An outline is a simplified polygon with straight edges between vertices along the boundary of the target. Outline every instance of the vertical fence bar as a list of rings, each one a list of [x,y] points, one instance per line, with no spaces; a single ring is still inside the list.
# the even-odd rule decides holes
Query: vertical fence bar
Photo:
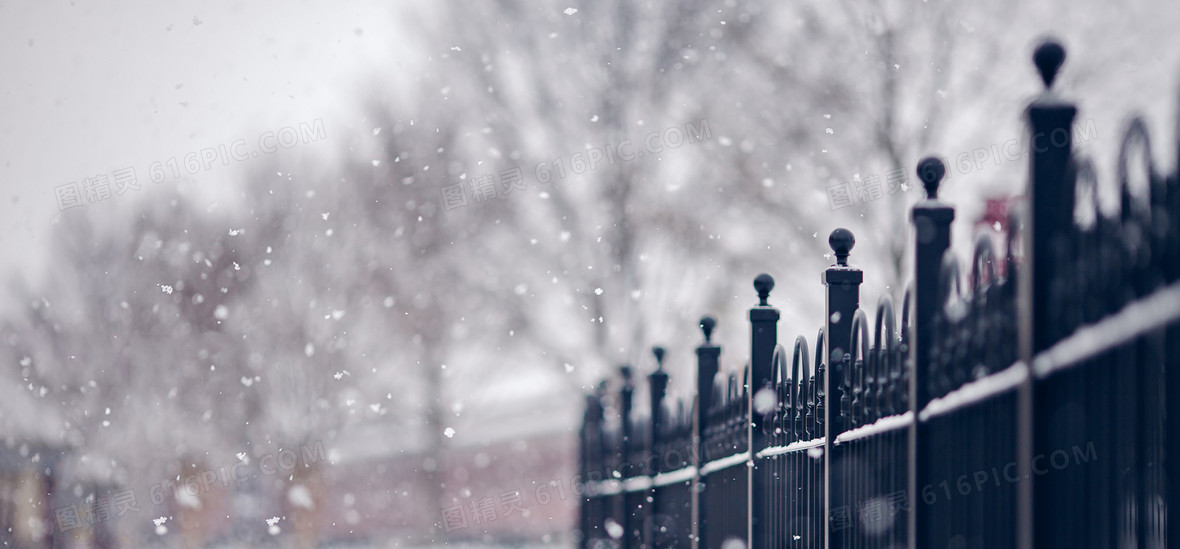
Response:
[[[697,381],[693,419],[693,449],[692,464],[698,471],[704,462],[703,441],[703,431],[709,412],[713,405],[712,401],[714,380],[719,370],[719,356],[722,349],[710,340],[716,325],[716,320],[710,316],[701,317],[699,325],[704,336],[704,342],[696,348],[697,360]],[[694,476],[692,487],[692,507],[694,548],[702,546],[709,520],[701,505],[701,492],[699,474]]]
[[[1164,367],[1166,377],[1165,398],[1165,456],[1167,460],[1165,474],[1165,501],[1167,508],[1165,522],[1166,547],[1180,547],[1180,501],[1175,497],[1180,491],[1180,358],[1180,324],[1174,324],[1166,330],[1168,346],[1166,350],[1167,361]]]
[[[841,417],[841,406],[846,404],[842,389],[844,377],[851,374],[842,368],[844,354],[851,348],[851,325],[855,312],[859,307],[859,287],[863,280],[862,270],[848,266],[848,256],[856,241],[852,232],[843,228],[838,228],[829,235],[829,244],[835,255],[836,263],[824,271],[822,281],[826,288],[824,355],[828,359],[829,369],[823,381],[824,401],[824,422],[827,427],[824,445],[824,508],[825,524],[824,547],[838,547],[838,542],[832,539],[837,532],[832,529],[832,512],[835,495],[841,493],[841,479],[834,473],[833,442],[845,429]]]
[[[603,539],[605,535],[603,524],[610,514],[608,506],[609,501],[596,491],[594,487],[598,481],[602,481],[607,462],[607,440],[603,432],[603,400],[607,394],[607,388],[604,381],[596,387],[594,393],[586,395],[586,423],[583,429],[585,444],[585,465],[582,472],[585,489],[582,495],[583,516],[582,547],[596,547]]]
[[[619,368],[623,383],[620,389],[620,420],[619,467],[618,471],[620,479],[626,479],[632,476],[632,462],[633,424],[631,420],[632,414],[634,390],[632,369],[628,364]],[[620,520],[623,531],[620,542],[623,549],[627,549],[627,541],[632,537],[635,526],[632,519],[634,510],[627,507],[625,493],[621,489],[615,497],[616,516],[621,515]]]
[[[1025,263],[1020,280],[1019,310],[1021,359],[1031,368],[1033,357],[1053,344],[1059,331],[1052,326],[1050,297],[1059,262],[1054,260],[1056,250],[1065,249],[1064,231],[1072,224],[1075,199],[1074,182],[1067,177],[1072,153],[1072,126],[1077,107],[1059,98],[1051,89],[1055,77],[1065,58],[1065,50],[1056,42],[1046,41],[1034,52],[1034,62],[1045,85],[1045,91],[1031,103],[1026,113],[1030,135],[1030,176],[1028,194],[1029,205],[1025,230]],[[1039,452],[1041,423],[1034,393],[1035,380],[1031,373],[1022,386],[1018,397],[1018,473],[1029,481],[1019,483],[1017,512],[1018,548],[1049,547],[1048,529],[1035,527],[1053,511],[1041,504],[1052,500],[1042,496],[1031,470],[1033,456]]]
[[[657,369],[648,376],[650,393],[650,437],[648,463],[646,469],[648,475],[654,476],[659,469],[661,458],[663,426],[664,403],[669,376],[663,369],[663,362],[665,354],[665,348],[657,346],[651,349],[657,363]],[[645,520],[642,526],[644,530],[644,538],[651,547],[656,539],[655,525],[656,509],[654,488],[649,488],[646,492],[645,502],[641,505],[647,510],[643,514]]]
[[[772,378],[774,348],[777,344],[777,323],[780,317],[779,311],[768,304],[769,293],[774,287],[774,279],[765,273],[755,277],[754,286],[759,296],[759,304],[748,311],[751,328],[751,369],[748,381],[747,398],[750,458],[755,466],[748,469],[749,495],[748,510],[749,524],[747,537],[750,549],[760,549],[767,547],[768,527],[770,521],[778,517],[769,516],[767,480],[764,469],[758,469],[757,453],[766,448],[766,437],[763,422],[772,416],[762,414],[756,401],[759,391],[773,391]]]
[[[600,392],[596,391],[585,396],[586,405],[581,439],[581,460],[580,473],[584,482],[589,483],[596,472],[601,470],[603,445],[602,434],[603,409]],[[599,498],[587,493],[581,494],[580,547],[587,548],[593,545],[592,540],[601,537],[602,519],[597,512]]]
[[[1166,435],[1166,457],[1167,461],[1166,478],[1166,493],[1168,503],[1166,521],[1166,539],[1169,546],[1180,547],[1180,500],[1173,497],[1180,493],[1180,370],[1180,360],[1176,359],[1180,347],[1180,326],[1174,326],[1168,329],[1168,362],[1165,367],[1166,382],[1165,393]],[[1168,185],[1171,210],[1174,215],[1180,215],[1180,101],[1178,101],[1173,137],[1176,141],[1174,172],[1169,179]],[[1180,238],[1180,221],[1173,217],[1169,236],[1174,239]],[[1169,266],[1173,274],[1180,273],[1180,257],[1174,255]]]
[[[915,234],[915,246],[913,343],[909,348],[909,403],[913,413],[913,422],[910,427],[908,461],[908,493],[912,504],[908,519],[909,548],[914,549],[930,548],[929,527],[925,522],[926,511],[920,503],[921,474],[928,469],[927,462],[931,458],[928,443],[920,435],[919,413],[930,400],[928,377],[930,370],[930,356],[934,341],[934,319],[939,308],[938,295],[941,264],[943,256],[950,244],[950,226],[954,218],[954,208],[937,200],[937,194],[940,182],[945,174],[945,165],[935,157],[927,157],[918,163],[917,174],[926,191],[926,200],[914,206],[912,216]]]
[[[1164,368],[1166,377],[1165,394],[1165,454],[1167,462],[1165,472],[1167,512],[1165,519],[1166,546],[1180,547],[1180,501],[1173,497],[1180,493],[1180,370],[1180,362],[1177,358],[1177,353],[1180,349],[1180,326],[1174,325],[1168,329],[1166,339],[1168,343],[1166,351],[1167,361]],[[1169,195],[1168,200],[1173,215],[1180,215],[1180,109],[1177,110],[1173,137],[1176,141],[1175,172],[1168,179],[1167,187]],[[1167,269],[1171,272],[1170,281],[1176,281],[1175,273],[1180,273],[1180,255],[1173,255]],[[1169,234],[1170,238],[1175,239],[1180,238],[1180,222],[1173,216]]]

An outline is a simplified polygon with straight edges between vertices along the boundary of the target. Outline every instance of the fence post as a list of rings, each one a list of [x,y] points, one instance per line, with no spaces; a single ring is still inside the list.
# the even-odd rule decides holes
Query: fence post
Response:
[[[719,369],[720,347],[712,343],[711,336],[716,326],[716,320],[710,316],[705,316],[700,319],[699,325],[706,340],[696,348],[697,360],[697,383],[694,407],[693,425],[692,462],[693,466],[698,469],[703,465],[704,458],[702,449],[703,433],[709,409],[713,405],[712,401],[713,381]],[[694,475],[692,495],[693,538],[695,547],[699,546],[704,538],[708,519],[701,511],[701,492],[699,475]]]
[[[657,363],[657,369],[648,376],[650,395],[650,428],[648,458],[646,469],[647,475],[655,477],[662,456],[658,453],[662,448],[660,439],[664,423],[664,403],[669,376],[662,367],[666,349],[659,346],[653,346],[652,351]],[[641,539],[654,546],[655,540],[655,490],[649,488],[643,513],[644,521]]]
[[[824,547],[836,546],[832,540],[831,513],[834,494],[840,493],[839,478],[833,476],[832,452],[834,439],[844,430],[841,414],[842,380],[850,372],[844,372],[842,367],[844,354],[851,348],[851,325],[854,314],[859,307],[859,287],[863,280],[862,270],[848,265],[848,256],[855,243],[854,234],[847,229],[838,228],[829,235],[829,244],[835,255],[836,263],[824,271],[822,281],[826,288],[824,355],[829,366],[823,380],[825,436],[824,445],[824,503],[825,525]]]
[[[1033,60],[1047,89],[1030,104],[1026,112],[1031,136],[1027,221],[1024,230],[1024,262],[1019,281],[1018,307],[1020,356],[1030,373],[1018,394],[1018,473],[1031,480],[1018,484],[1018,546],[1027,549],[1044,546],[1043,534],[1036,527],[1037,484],[1031,473],[1031,463],[1039,439],[1033,392],[1032,358],[1053,344],[1056,331],[1051,329],[1049,304],[1050,290],[1060,263],[1051,259],[1064,243],[1065,232],[1072,223],[1075,201],[1074,181],[1068,176],[1072,153],[1072,127],[1077,108],[1050,90],[1065,57],[1065,49],[1059,44],[1049,39],[1034,51]]]
[[[755,277],[754,284],[760,302],[749,310],[749,318],[751,326],[751,361],[747,392],[747,401],[750,458],[756,466],[748,469],[749,494],[748,509],[749,524],[747,532],[748,548],[767,548],[766,526],[770,520],[782,517],[771,517],[766,502],[767,487],[764,476],[758,468],[757,453],[766,447],[766,438],[763,426],[764,415],[757,404],[766,399],[757,397],[759,391],[774,391],[772,384],[773,355],[777,342],[777,323],[780,317],[779,311],[768,304],[768,297],[775,284],[771,276],[764,273]]]
[[[648,376],[649,380],[651,413],[651,437],[648,470],[653,477],[659,465],[659,457],[656,453],[660,439],[660,435],[663,428],[663,408],[669,376],[663,368],[663,361],[665,354],[665,348],[658,346],[651,348],[657,362],[657,369]]]
[[[1020,303],[1027,310],[1026,327],[1020,331],[1028,340],[1022,342],[1022,348],[1030,357],[1052,345],[1054,331],[1049,330],[1049,289],[1058,262],[1049,261],[1072,221],[1075,205],[1075,186],[1068,174],[1072,153],[1072,127],[1077,108],[1050,90],[1057,72],[1064,60],[1065,51],[1057,42],[1047,41],[1037,48],[1033,59],[1047,88],[1030,105],[1026,111],[1030,134],[1030,182],[1028,193],[1030,218],[1025,231],[1025,271],[1029,276],[1026,297],[1031,299]]]
[[[623,365],[619,369],[623,382],[620,392],[620,410],[621,428],[619,471],[620,480],[629,478],[634,468],[632,462],[633,425],[631,421],[634,387],[632,376],[632,368],[628,365]],[[634,510],[627,508],[625,494],[620,491],[620,495],[616,496],[617,503],[621,508],[622,525],[624,534],[619,541],[625,549],[628,540],[633,534],[634,526],[633,521]]]
[[[602,434],[603,412],[601,386],[587,395],[582,432],[580,437],[581,445],[581,456],[580,473],[585,486],[589,486],[592,481],[600,480],[594,474],[602,469],[603,438]],[[581,518],[579,547],[589,547],[593,531],[598,529],[603,518],[591,512],[596,506],[589,505],[592,496],[584,492],[581,496],[580,514]]]
[[[910,549],[930,547],[925,535],[928,530],[923,524],[924,507],[920,505],[920,474],[926,470],[926,461],[930,455],[924,440],[919,436],[919,413],[930,400],[927,381],[930,367],[930,352],[933,342],[932,322],[942,304],[938,303],[939,278],[943,255],[949,247],[954,210],[950,205],[940,202],[937,195],[940,183],[945,174],[945,165],[935,157],[927,157],[918,163],[917,174],[926,191],[926,199],[913,207],[912,216],[915,233],[915,244],[913,344],[910,348],[909,399],[914,422],[910,425],[908,459],[908,493],[911,504],[907,529]]]

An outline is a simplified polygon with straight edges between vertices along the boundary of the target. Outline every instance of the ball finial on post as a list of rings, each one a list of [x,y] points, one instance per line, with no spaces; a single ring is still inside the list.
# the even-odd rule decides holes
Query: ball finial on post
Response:
[[[711,343],[711,337],[716,325],[716,320],[710,316],[705,316],[700,319],[699,324],[705,338],[705,343]]]
[[[829,235],[829,244],[836,257],[837,265],[842,266],[848,266],[847,261],[850,251],[854,247],[855,241],[853,233],[849,230],[845,228],[837,228]]]
[[[1053,82],[1066,57],[1066,52],[1062,45],[1054,39],[1047,39],[1039,46],[1036,49],[1033,56],[1034,63],[1038,70],[1045,85],[1046,89],[1051,88]]]
[[[763,273],[754,278],[754,287],[758,295],[760,301],[758,306],[768,306],[768,301],[769,294],[774,287],[775,283],[774,279],[769,274]]]
[[[941,160],[935,157],[927,157],[920,161],[917,167],[917,174],[922,182],[926,192],[927,199],[933,200],[937,199],[937,195],[940,183],[945,174],[945,166]]]
[[[657,361],[657,370],[662,372],[663,366],[663,362],[665,354],[665,349],[661,346],[652,346],[652,352]]]

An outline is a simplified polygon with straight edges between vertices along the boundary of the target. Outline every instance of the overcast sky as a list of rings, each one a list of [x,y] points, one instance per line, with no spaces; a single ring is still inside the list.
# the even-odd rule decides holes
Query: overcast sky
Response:
[[[376,81],[390,80],[416,58],[396,29],[405,27],[409,16],[380,1],[320,2],[281,2],[276,0],[219,2],[120,0],[100,3],[32,0],[0,3],[0,177],[0,275],[17,269],[34,277],[54,222],[62,215],[79,215],[85,210],[99,217],[130,215],[130,206],[153,193],[148,169],[158,161],[169,176],[160,186],[183,184],[172,179],[167,162],[173,157],[182,173],[184,155],[224,145],[230,152],[235,141],[242,138],[252,158],[224,165],[219,157],[190,177],[194,185],[229,188],[235,175],[251,167],[260,137],[283,128],[322,122],[327,139],[305,145],[311,152],[328,154],[334,147],[333,132],[357,123],[355,90]],[[133,167],[141,188],[99,202],[61,211],[54,188],[103,173],[113,181],[115,171]]]
[[[187,184],[172,178],[171,170],[184,171],[184,156],[212,148],[251,157],[223,165],[222,155],[194,175],[181,174],[192,188],[213,192],[233,188],[235,176],[260,166],[258,139],[284,128],[322,125],[327,139],[299,146],[299,153],[327,155],[342,148],[347,129],[365,125],[354,104],[375,81],[392,89],[415,78],[441,51],[424,51],[420,43],[442,50],[450,44],[445,35],[429,41],[409,39],[406,33],[421,27],[418,15],[432,3],[390,3],[373,0],[280,2],[276,0],[202,2],[182,1],[113,0],[96,5],[56,0],[0,1],[0,227],[0,278],[16,271],[35,278],[53,225],[60,217],[88,213],[102,221],[126,218],[137,201],[159,196],[164,187]],[[1063,34],[1072,54],[1066,70],[1088,81],[1068,94],[1084,98],[1084,117],[1097,117],[1099,165],[1110,164],[1126,113],[1143,106],[1161,143],[1172,143],[1177,57],[1173,36],[1179,4],[1147,1],[1128,7],[1110,7],[1110,17],[1096,18],[1102,32],[1059,20],[1060,6],[1044,6],[1032,27]],[[132,167],[142,188],[60,212],[55,188],[99,175],[110,177]],[[965,151],[992,141],[985,129],[997,120],[976,116],[977,126],[960,127],[950,136],[949,151]],[[1031,47],[1026,37],[987,37],[1022,51]],[[166,182],[153,186],[149,170],[156,162],[165,171]],[[1087,63],[1103,68],[1100,74],[1074,68]],[[1102,64],[1103,56],[1119,56],[1119,65]],[[1031,83],[1026,66],[1012,73]],[[9,297],[0,290],[0,304]]]

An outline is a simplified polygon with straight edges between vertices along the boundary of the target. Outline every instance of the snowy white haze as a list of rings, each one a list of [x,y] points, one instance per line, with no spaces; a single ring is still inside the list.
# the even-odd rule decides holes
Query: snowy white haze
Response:
[[[781,310],[780,341],[814,335],[823,318],[819,272],[832,261],[826,235],[842,225],[858,235],[850,261],[866,271],[861,296],[900,295],[907,279],[908,208],[921,196],[912,167],[926,153],[947,156],[953,165],[939,197],[957,206],[954,249],[966,256],[986,199],[1021,195],[1027,164],[995,155],[1014,139],[1023,151],[1022,109],[1042,87],[1028,58],[1041,36],[1058,36],[1070,53],[1056,86],[1079,105],[1080,148],[1110,175],[1127,112],[1143,112],[1153,124],[1157,160],[1170,162],[1180,66],[1180,4],[1169,0],[1054,2],[775,2],[770,0],[609,2],[152,2],[0,2],[0,259],[4,283],[0,298],[0,465],[2,497],[36,508],[1,517],[0,540],[93,539],[103,529],[123,546],[569,546],[577,499],[540,497],[541,487],[572,478],[583,394],[623,363],[651,371],[651,345],[664,345],[674,396],[689,392],[700,315],[716,315],[724,368],[739,368],[749,350],[746,309],[757,303],[751,280],[766,271],[778,281],[769,301]],[[895,192],[834,209],[827,189],[836,183],[880,177],[901,167],[909,181]],[[54,511],[84,506],[100,494],[134,496],[136,506],[69,528]],[[471,513],[486,496],[496,500],[523,491],[523,508],[477,525]],[[33,478],[51,465],[59,488],[50,501],[38,493]],[[471,524],[447,528],[445,510],[461,508]]]

